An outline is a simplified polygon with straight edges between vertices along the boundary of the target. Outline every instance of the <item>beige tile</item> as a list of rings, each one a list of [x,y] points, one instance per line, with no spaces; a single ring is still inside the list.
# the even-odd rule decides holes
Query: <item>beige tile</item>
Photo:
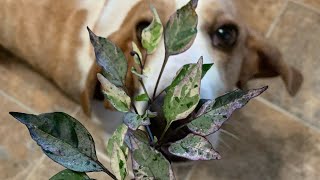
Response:
[[[0,95],[0,143],[0,179],[6,179],[14,177],[17,174],[21,172],[26,172],[27,167],[32,166],[41,156],[41,150],[31,138],[27,129],[24,125],[19,122],[9,115],[8,111],[26,111],[26,110],[4,97]]]
[[[40,76],[39,74],[29,68],[24,64],[20,62],[18,58],[15,57],[9,53],[0,48],[0,90],[5,92],[5,93],[22,102],[23,104],[40,113],[44,112],[53,111],[60,111],[73,112],[77,104],[76,104],[70,100],[63,94],[49,81]]]
[[[308,6],[319,11],[320,11],[320,1],[318,0],[294,0],[297,2],[303,3]]]
[[[266,33],[272,23],[278,15],[282,9],[283,6],[285,2],[285,0],[243,0],[239,1],[234,1],[239,6],[238,11],[244,21],[248,23],[248,25],[256,30],[261,33]]]
[[[270,85],[270,89],[262,96],[270,101],[310,123],[320,128],[320,123],[319,119],[320,115],[320,97],[319,93],[320,89],[320,68],[319,70],[320,62],[320,53],[319,49],[320,35],[320,14],[317,13],[295,3],[289,3],[287,8],[276,27],[272,33],[270,39],[276,43],[283,53],[284,57],[287,62],[301,71],[304,77],[304,82],[300,92],[294,98],[290,97],[286,91],[283,83],[280,78],[271,80],[259,80],[259,82],[253,83],[250,85],[256,87],[263,85]]]
[[[233,115],[232,119],[223,129],[237,136],[238,140],[224,133],[221,138],[228,146],[222,144],[218,150],[222,156],[221,161],[202,162],[197,166],[190,180],[196,180],[200,178],[203,180],[215,179],[224,180],[254,180],[258,179],[265,180],[292,180],[317,179],[314,177],[320,177],[320,133],[309,128],[294,119],[290,118],[258,101],[254,100],[241,111]]]

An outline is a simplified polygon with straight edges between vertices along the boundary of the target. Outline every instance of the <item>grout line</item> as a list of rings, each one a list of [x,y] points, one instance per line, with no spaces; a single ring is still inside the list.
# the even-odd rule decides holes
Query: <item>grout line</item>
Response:
[[[186,180],[191,180],[191,178],[195,170],[198,166],[199,163],[195,162],[195,163],[189,171],[185,179]]]
[[[254,98],[258,101],[279,112],[286,116],[287,116],[295,121],[300,123],[309,128],[317,132],[318,133],[320,133],[320,129],[311,124],[312,123],[307,122],[300,118],[289,112],[283,108],[279,106],[272,103],[264,98],[260,97],[258,97]]]
[[[81,110],[81,108],[79,104],[70,115],[73,117],[75,117]]]
[[[18,105],[24,109],[30,112],[30,113],[37,114],[36,111],[29,107],[24,104],[15,98],[11,96],[4,92],[5,91],[0,90],[0,95],[4,96],[6,98],[10,101],[17,104]]]
[[[314,7],[310,5],[297,0],[290,0],[291,2],[297,5],[303,6],[303,7],[315,12],[320,14],[320,9]]]
[[[265,35],[266,38],[269,38],[274,30],[275,28],[278,24],[281,18],[281,17],[284,13],[288,6],[289,0],[286,0],[286,1],[282,7],[279,13],[275,18],[274,21],[273,21],[268,29],[268,30]]]
[[[30,171],[25,179],[28,180],[30,179],[31,180],[30,177],[31,179],[31,174],[32,176],[37,169],[42,163],[45,159],[46,157],[47,156],[43,154],[40,158],[39,160],[33,167]]]

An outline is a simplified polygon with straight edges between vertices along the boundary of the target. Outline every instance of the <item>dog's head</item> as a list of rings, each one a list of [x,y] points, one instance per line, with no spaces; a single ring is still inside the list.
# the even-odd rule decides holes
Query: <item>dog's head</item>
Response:
[[[170,84],[176,73],[184,64],[193,63],[197,62],[200,56],[203,56],[204,63],[214,63],[214,65],[206,75],[202,81],[201,94],[201,98],[214,98],[236,87],[245,88],[247,81],[257,78],[281,76],[289,93],[295,96],[302,82],[302,76],[298,71],[287,64],[282,58],[281,54],[278,49],[243,23],[237,12],[236,1],[214,0],[200,0],[198,3],[197,12],[199,17],[198,30],[197,36],[191,48],[182,54],[170,57],[158,90],[158,92]],[[117,0],[111,0],[109,7],[110,13],[103,19],[109,27],[109,39],[119,46],[124,52],[128,60],[129,69],[134,65],[134,61],[130,54],[132,50],[132,40],[142,49],[140,41],[142,30],[149,25],[153,17],[149,7],[148,1],[142,0],[126,1],[123,3]],[[164,57],[163,40],[157,51],[146,59],[146,66],[148,79],[145,80],[148,92],[152,94]],[[188,2],[188,0],[163,0],[159,1],[151,1],[156,8],[164,26],[171,15],[175,10]],[[132,93],[139,93],[139,86],[134,76],[128,74],[126,83]]]

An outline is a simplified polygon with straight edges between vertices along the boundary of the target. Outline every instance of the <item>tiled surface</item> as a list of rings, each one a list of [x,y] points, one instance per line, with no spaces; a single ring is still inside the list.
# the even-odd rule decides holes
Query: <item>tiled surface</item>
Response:
[[[21,124],[13,118],[7,113],[10,111],[17,111],[26,112],[26,109],[21,108],[20,106],[6,98],[0,93],[0,105],[1,109],[0,118],[0,170],[0,179],[7,179],[15,176],[19,172],[23,172],[25,168],[33,164],[39,159],[41,155],[41,151],[37,147],[37,146],[31,139],[25,126]]]
[[[225,130],[234,134],[236,138],[224,133],[219,150],[223,157],[221,161],[205,162],[191,164],[175,165],[174,169],[178,179],[191,179],[254,180],[258,179],[283,180],[317,180],[320,176],[320,137],[319,130],[314,130],[320,128],[320,95],[319,70],[320,16],[320,0],[243,0],[241,13],[246,21],[254,28],[262,33],[268,33],[270,39],[278,44],[288,62],[302,71],[305,79],[302,89],[295,98],[288,97],[282,82],[278,79],[251,83],[254,87],[263,84],[270,84],[270,89],[263,96],[265,100],[255,100],[242,110],[233,116],[233,120],[224,127]],[[26,128],[8,115],[8,111],[36,112],[64,111],[70,113],[82,122],[93,136],[95,140],[99,159],[107,166],[107,158],[104,154],[104,144],[106,136],[102,129],[103,126],[110,133],[116,124],[95,124],[81,112],[79,106],[69,99],[47,80],[43,78],[10,54],[0,50],[0,170],[0,179],[13,179],[20,180],[47,179],[62,169],[41,153],[40,149],[31,139]],[[102,173],[95,173],[90,176],[99,179],[109,179]],[[303,121],[308,123],[312,128],[303,123]]]
[[[70,100],[53,85],[47,80],[43,78],[37,73],[31,70],[24,64],[19,62],[18,58],[2,50],[0,53],[0,84],[1,90],[13,98],[18,99],[21,103],[34,110],[38,112],[59,111],[65,111],[71,113],[75,110],[78,105]]]
[[[248,104],[248,106],[234,115],[231,121],[223,129],[237,136],[236,139],[224,133],[222,139],[224,143],[219,150],[222,156],[222,160],[218,161],[204,162],[198,163],[190,176],[190,180],[195,180],[201,177],[202,180],[216,179],[223,180],[254,180],[258,179],[265,180],[295,180],[318,179],[315,177],[320,177],[320,133],[305,126],[302,126],[301,123],[290,117],[259,101],[255,100]]]
[[[282,8],[285,3],[285,0],[243,0],[239,1],[235,1],[235,3],[238,3],[237,6],[240,7],[238,12],[241,16],[245,22],[257,31],[263,34],[267,32],[269,28],[269,27],[281,11]],[[256,23],[258,19],[259,23]]]
[[[286,9],[280,19],[277,25],[271,34],[270,39],[277,44],[283,53],[284,58],[287,62],[301,71],[304,77],[304,82],[301,90],[295,98],[290,97],[286,91],[279,91],[279,89],[285,89],[283,83],[279,78],[276,80],[267,80],[263,81],[259,80],[259,82],[253,84],[257,87],[263,84],[268,84],[271,88],[262,96],[264,97],[273,103],[276,104],[292,113],[311,124],[320,128],[320,119],[319,121],[320,113],[320,94],[319,96],[320,86],[319,80],[320,72],[320,55],[319,51],[320,35],[320,14],[294,3],[289,3]]]

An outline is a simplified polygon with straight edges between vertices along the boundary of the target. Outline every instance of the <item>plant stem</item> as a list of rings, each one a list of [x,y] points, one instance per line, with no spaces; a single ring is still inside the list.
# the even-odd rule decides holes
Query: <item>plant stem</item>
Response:
[[[106,168],[104,166],[101,162],[97,161],[95,162],[99,165],[100,165],[101,168],[102,166],[103,172],[104,172],[109,175],[112,179],[117,180],[116,176],[112,173]]]
[[[153,101],[155,98],[156,94],[159,83],[163,73],[165,67],[168,61],[169,56],[167,52],[166,51],[164,61],[162,67],[158,78],[156,84],[153,95]]]
[[[143,73],[145,63],[143,65],[141,58],[137,52],[133,51],[131,53],[132,56],[137,56],[139,61],[141,73],[142,76],[144,72]],[[149,100],[148,102],[149,104],[151,103],[151,99],[143,82],[143,79],[141,78],[139,78],[139,81],[143,89]],[[154,138],[149,126],[147,124],[145,127],[149,136],[149,137],[151,141],[152,144],[154,142]],[[137,110],[133,102],[133,106],[137,114],[138,114]],[[146,62],[147,58],[147,52],[146,55],[144,59],[145,60],[144,62]]]
[[[139,77],[139,81],[143,89],[149,100],[149,104],[151,101],[151,99],[144,84],[142,79],[140,78]]]
[[[169,128],[171,124],[170,122],[169,124],[167,124],[163,132],[162,133],[161,138],[160,136],[159,143],[161,141]]]

